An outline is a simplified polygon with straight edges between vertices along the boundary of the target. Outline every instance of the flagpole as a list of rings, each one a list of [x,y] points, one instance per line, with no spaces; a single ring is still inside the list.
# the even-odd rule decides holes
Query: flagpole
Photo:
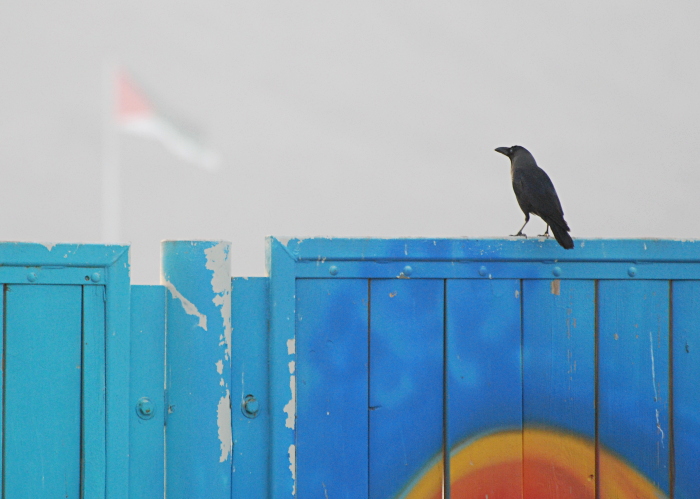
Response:
[[[119,151],[119,132],[116,121],[117,77],[117,65],[112,63],[104,63],[103,75],[104,108],[102,173],[101,192],[101,239],[103,243],[114,243],[121,242],[121,201]]]

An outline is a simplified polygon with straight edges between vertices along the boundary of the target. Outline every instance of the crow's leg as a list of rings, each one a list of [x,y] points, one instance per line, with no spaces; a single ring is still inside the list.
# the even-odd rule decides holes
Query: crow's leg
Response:
[[[523,237],[527,238],[527,235],[522,232],[524,228],[527,224],[529,221],[529,214],[526,214],[525,222],[516,235],[511,235],[511,237]]]
[[[548,224],[545,233],[543,234],[538,235],[538,237],[543,237],[550,238],[549,230],[550,228]]]

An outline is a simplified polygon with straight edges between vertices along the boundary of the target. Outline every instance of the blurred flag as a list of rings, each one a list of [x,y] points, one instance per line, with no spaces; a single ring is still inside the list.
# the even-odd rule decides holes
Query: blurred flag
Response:
[[[116,71],[116,119],[119,129],[125,132],[157,140],[163,144],[172,154],[205,170],[214,171],[218,170],[221,164],[221,158],[217,153],[206,146],[195,134],[176,124],[158,111],[139,88],[134,84],[124,70]]]

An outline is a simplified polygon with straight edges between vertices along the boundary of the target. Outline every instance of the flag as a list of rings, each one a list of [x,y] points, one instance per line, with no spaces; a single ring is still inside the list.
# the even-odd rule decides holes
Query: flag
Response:
[[[149,100],[146,96],[133,82],[123,70],[116,73],[116,90],[115,109],[117,126],[121,131],[132,134],[157,140],[174,155],[203,169],[211,171],[215,171],[219,169],[221,162],[220,156],[214,151],[209,148],[197,137],[183,127],[175,124],[172,120],[165,117]]]

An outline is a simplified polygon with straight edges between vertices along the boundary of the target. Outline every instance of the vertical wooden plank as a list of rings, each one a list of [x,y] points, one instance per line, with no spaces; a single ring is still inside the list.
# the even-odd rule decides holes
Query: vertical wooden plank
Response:
[[[370,303],[370,427],[369,457],[370,463],[369,498],[392,498],[402,489],[418,478],[418,473],[430,467],[435,470],[436,488],[442,485],[443,391],[444,281],[435,279],[407,280],[371,280]]]
[[[669,494],[669,336],[669,281],[653,281],[630,280],[626,281],[600,281],[598,297],[599,316],[598,379],[598,437],[601,452],[612,451],[633,466],[664,493]],[[600,459],[600,497],[613,497],[618,493],[612,489],[619,480],[615,475],[618,471],[610,459]]]
[[[331,497],[353,499],[368,496],[368,281],[364,279],[298,279],[296,287],[297,306],[296,327],[297,418],[296,441],[297,475],[297,495],[300,499]]]
[[[700,378],[700,304],[700,281],[674,281],[672,285],[673,331],[672,339],[673,377],[673,432],[675,456],[675,498],[695,498],[700,497],[700,392],[697,385]]]
[[[524,280],[522,286],[523,300],[523,424],[525,429],[523,438],[524,497],[545,498],[575,497],[582,498],[595,498],[595,282],[590,280]]]
[[[10,498],[75,499],[80,498],[81,415],[82,286],[38,285],[11,285],[6,287],[5,366],[4,484],[4,497]]]
[[[166,486],[168,499],[189,499],[193,497],[206,497],[210,499],[229,499],[231,494],[232,454],[230,381],[231,299],[230,291],[231,281],[229,257],[230,243],[223,241],[163,241],[162,246],[162,264],[161,281],[168,290],[166,343],[168,407],[166,439]]]
[[[447,281],[447,340],[448,384],[448,446],[450,450],[450,475],[452,498],[480,497],[522,497],[522,438],[521,309],[520,280],[503,280],[456,279]]]
[[[273,238],[268,238],[268,269],[270,277],[270,319],[269,348],[270,356],[269,385],[270,407],[270,495],[276,499],[296,496],[296,455],[295,436],[296,414],[296,374],[289,371],[290,362],[296,362],[295,315],[295,262],[294,257],[281,242]]]
[[[106,495],[111,499],[127,499],[129,490],[129,416],[132,410],[129,397],[130,353],[130,281],[128,248],[119,248],[121,252],[104,270],[108,279],[106,287],[106,372],[107,378],[106,407],[106,415],[108,431],[106,435]]]
[[[270,416],[268,386],[269,346],[268,342],[269,298],[268,278],[262,277],[241,278],[237,277],[232,279],[232,370],[231,374],[232,398],[232,417],[234,448],[232,487],[232,497],[236,499],[250,497],[269,498],[269,426]]]
[[[106,373],[105,350],[105,286],[83,286],[82,386],[82,442],[83,490],[82,499],[100,499],[105,497],[106,443]]]
[[[163,286],[132,286],[131,295],[131,325],[130,428],[130,464],[129,499],[142,499],[160,497],[164,491],[164,444],[165,405],[164,396],[165,370],[165,335],[166,291]],[[140,399],[145,405],[139,406]]]
[[[6,289],[6,285],[0,283],[0,321],[2,336],[0,339],[0,427],[0,497],[4,496],[4,471],[5,431],[5,407],[6,400],[5,396],[6,374],[5,346],[6,340],[6,323],[5,319]]]

